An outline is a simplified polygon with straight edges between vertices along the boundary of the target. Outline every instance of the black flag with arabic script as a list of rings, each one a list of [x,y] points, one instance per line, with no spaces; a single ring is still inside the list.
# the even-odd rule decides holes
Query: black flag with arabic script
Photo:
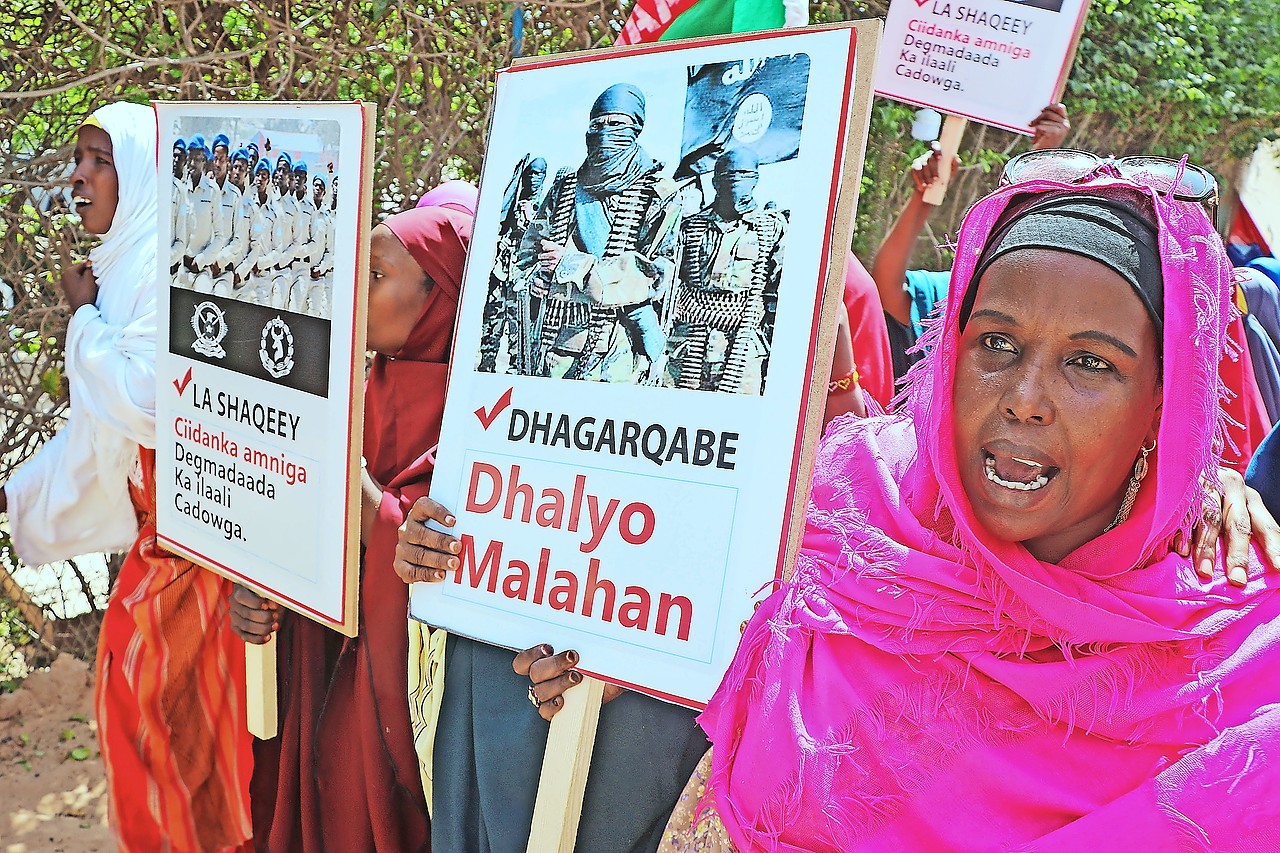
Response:
[[[749,147],[763,164],[784,161],[798,156],[811,60],[806,53],[689,67],[680,164],[675,173],[676,180],[711,171],[718,154],[730,148]]]

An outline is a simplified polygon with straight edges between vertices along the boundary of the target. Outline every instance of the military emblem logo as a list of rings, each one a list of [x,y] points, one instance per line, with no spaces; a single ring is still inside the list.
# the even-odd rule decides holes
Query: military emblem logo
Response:
[[[221,342],[227,333],[227,326],[224,312],[219,306],[209,300],[196,305],[190,322],[197,338],[191,346],[194,351],[207,357],[222,359],[227,355],[221,346]]]
[[[288,326],[279,316],[268,322],[264,327],[261,335],[259,352],[262,365],[272,377],[279,379],[289,374],[294,366],[294,338]]]

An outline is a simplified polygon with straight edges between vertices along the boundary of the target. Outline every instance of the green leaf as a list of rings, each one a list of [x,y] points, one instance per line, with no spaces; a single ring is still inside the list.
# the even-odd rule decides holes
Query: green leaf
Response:
[[[41,375],[40,383],[43,390],[50,396],[58,396],[61,390],[62,372],[60,366],[52,366],[44,371]]]
[[[91,756],[91,752],[88,748],[82,747],[77,747],[68,753],[69,758],[76,761],[83,761],[88,760]]]

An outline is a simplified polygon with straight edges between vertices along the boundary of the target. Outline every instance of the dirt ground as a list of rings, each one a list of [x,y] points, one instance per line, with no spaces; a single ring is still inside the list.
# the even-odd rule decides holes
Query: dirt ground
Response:
[[[0,695],[0,853],[83,853],[115,850],[113,836],[108,827],[104,769],[97,742],[92,700],[91,669],[87,663],[65,654],[56,659],[48,670],[33,672],[16,692]]]

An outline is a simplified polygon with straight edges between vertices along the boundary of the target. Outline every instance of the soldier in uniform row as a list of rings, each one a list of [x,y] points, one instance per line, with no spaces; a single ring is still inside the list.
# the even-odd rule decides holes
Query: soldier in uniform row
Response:
[[[248,252],[236,272],[245,280],[247,289],[244,298],[261,306],[270,304],[273,277],[275,221],[278,215],[275,195],[272,190],[272,171],[270,163],[264,159],[259,159],[253,171],[253,183],[248,195],[252,214]]]
[[[253,142],[232,152],[228,136],[218,133],[210,147],[200,135],[176,142],[173,151],[174,191],[171,269],[175,284],[204,293],[235,297],[285,310],[327,317],[332,287],[332,216],[329,199],[334,194],[323,177],[308,182],[308,164],[281,151],[272,170],[270,160],[261,159]]]
[[[300,161],[295,164],[293,186],[295,210],[295,239],[293,247],[293,278],[285,306],[289,310],[301,313],[305,311],[307,299],[312,283],[312,271],[319,258],[318,253],[317,230],[323,230],[323,223],[316,223],[317,207],[312,200],[312,187],[308,177],[308,170],[306,162]]]
[[[330,190],[323,175],[317,174],[312,181],[312,241],[311,264],[303,309],[313,316],[328,317],[331,302],[333,283],[333,270],[334,222],[332,209],[336,204],[336,180],[333,181],[333,201],[330,200]]]
[[[213,140],[212,188],[216,196],[209,225],[209,238],[203,247],[189,245],[196,270],[194,287],[196,291],[229,297],[235,284],[235,276],[231,265],[246,252],[250,225],[240,189],[229,179],[230,165],[230,142],[227,136],[220,134]]]
[[[248,286],[252,266],[248,261],[253,251],[254,227],[256,206],[252,197],[254,189],[249,186],[248,180],[251,169],[251,157],[247,147],[241,147],[231,156],[228,180],[240,194],[233,221],[237,233],[233,243],[234,249],[230,249],[225,253],[221,263],[225,275],[229,275],[231,279],[231,293],[239,298]]]
[[[230,157],[229,178],[231,182],[241,194],[243,204],[246,189],[248,176],[251,170],[247,148],[241,146]]]
[[[230,169],[229,138],[219,133],[210,147],[201,136],[194,136],[186,143],[185,174],[176,187],[171,252],[171,271],[177,284],[200,292],[226,296],[230,295],[233,282],[230,266],[231,259],[243,253],[248,238],[247,223],[243,222],[243,215],[237,216],[242,200],[242,193],[228,178]],[[175,144],[175,182],[178,178],[179,160]]]
[[[289,298],[296,276],[294,269],[297,223],[297,201],[293,191],[294,165],[290,156],[282,151],[277,158],[273,175],[276,197],[275,216],[270,240],[269,267],[265,272],[271,279],[267,302],[272,308],[283,309],[288,307]]]
[[[315,257],[316,243],[312,225],[316,208],[308,196],[309,185],[307,164],[302,161],[292,163],[283,155],[277,163],[277,185],[280,195],[276,250],[275,275],[271,303],[275,307],[300,312],[304,311],[307,294],[311,287],[311,271],[319,257]]]
[[[244,147],[248,153],[249,173],[252,176],[255,172],[257,165],[260,160],[259,148],[256,142],[251,141]]]
[[[176,278],[182,262],[185,246],[178,238],[178,229],[179,217],[185,206],[187,181],[188,142],[178,137],[173,146],[172,173],[171,231],[170,274]]]
[[[208,293],[212,290],[210,277],[199,277],[207,260],[203,253],[207,250],[213,237],[214,222],[218,191],[209,175],[208,166],[213,154],[203,136],[195,135],[186,144],[186,174],[183,181],[183,193],[174,227],[171,257],[178,258],[178,268],[174,274],[175,282],[184,287]],[[201,263],[197,263],[197,255],[201,255]]]

